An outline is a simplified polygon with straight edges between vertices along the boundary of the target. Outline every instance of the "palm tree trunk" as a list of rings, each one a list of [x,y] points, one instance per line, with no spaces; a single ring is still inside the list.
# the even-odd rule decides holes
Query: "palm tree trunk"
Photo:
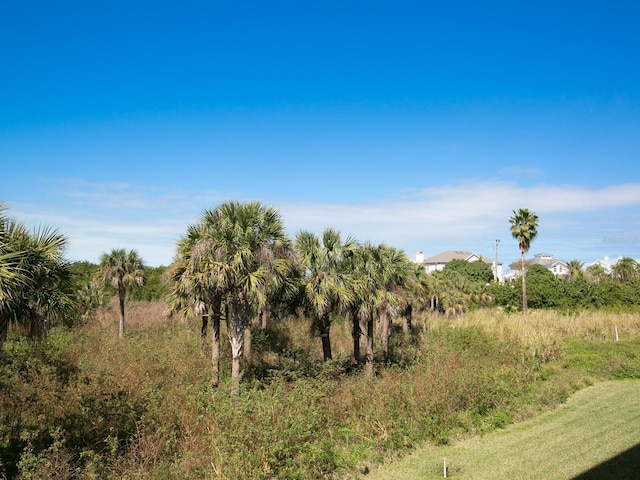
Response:
[[[384,353],[387,357],[389,349],[388,344],[389,344],[390,328],[390,316],[386,310],[381,310],[379,319],[380,323],[380,335]]]
[[[202,320],[201,327],[200,348],[202,355],[206,355],[206,345],[208,325],[208,314],[203,314],[201,317]]]
[[[269,309],[265,307],[264,307],[260,309],[259,314],[259,325],[261,330],[266,330],[268,325],[268,320],[270,315],[269,313]]]
[[[119,307],[120,311],[119,326],[119,339],[123,339],[125,328],[125,292],[124,287],[118,287]]]
[[[354,312],[349,312],[349,316],[351,317],[352,323],[352,328],[353,350],[353,357],[356,364],[360,361],[360,337],[362,334],[357,316]]]
[[[240,391],[240,383],[241,363],[242,353],[243,347],[241,342],[239,345],[237,341],[231,340],[232,358],[231,386],[231,393],[234,395],[239,395]]]
[[[321,321],[321,329],[320,334],[322,341],[323,355],[324,361],[331,360],[332,358],[332,353],[330,337],[330,328],[331,324],[328,318],[326,318]]]
[[[212,315],[212,340],[211,363],[211,386],[214,388],[218,387],[219,383],[219,368],[220,346],[220,332],[221,310],[221,299],[218,298],[214,300]]]
[[[251,326],[249,322],[244,326],[244,340],[243,355],[243,359],[247,364],[250,360],[251,356],[252,341],[251,332]]]
[[[411,331],[412,325],[412,315],[413,309],[412,305],[409,304],[406,308],[404,313],[403,320],[403,331],[406,335],[407,334]]]
[[[46,330],[46,320],[37,315],[30,319],[29,326],[29,338],[40,339],[44,337]]]
[[[367,319],[366,349],[365,358],[365,370],[368,376],[373,376],[374,372],[374,324],[373,317],[369,316]]]
[[[8,332],[8,319],[0,315],[0,359],[2,356],[2,348],[7,338]]]
[[[528,309],[527,295],[526,288],[526,282],[525,259],[525,255],[523,251],[521,256],[522,288],[522,303],[523,313],[527,313]]]
[[[232,352],[231,392],[233,395],[239,395],[240,391],[240,384],[241,362],[243,355],[244,344],[245,326],[242,314],[237,312],[238,308],[234,308],[230,315],[228,315],[227,320],[228,334]]]

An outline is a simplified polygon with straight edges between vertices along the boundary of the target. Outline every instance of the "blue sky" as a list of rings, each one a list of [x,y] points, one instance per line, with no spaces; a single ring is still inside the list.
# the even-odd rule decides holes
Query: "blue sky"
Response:
[[[507,222],[514,209],[529,208],[540,217],[539,232],[530,253],[545,252],[567,260],[591,261],[606,255],[640,257],[640,28],[640,3],[628,1],[589,2],[355,1],[346,2],[96,1],[41,1],[0,2],[0,163],[3,180],[0,197],[11,215],[32,226],[47,224],[69,236],[68,259],[97,262],[101,253],[116,248],[135,248],[150,266],[171,263],[177,241],[205,210],[227,200],[258,200],[279,209],[290,236],[303,229],[319,232],[329,225],[362,241],[384,242],[404,250],[411,258],[419,250],[430,256],[446,250],[467,250],[493,257],[495,240],[500,239],[500,261],[511,262],[520,256]]]

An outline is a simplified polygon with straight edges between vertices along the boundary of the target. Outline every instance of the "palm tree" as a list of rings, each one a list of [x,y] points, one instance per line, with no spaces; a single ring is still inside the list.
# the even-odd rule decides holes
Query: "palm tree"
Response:
[[[340,233],[332,228],[326,228],[321,236],[307,231],[301,231],[296,235],[295,248],[299,262],[305,272],[302,285],[303,299],[305,310],[312,320],[314,329],[318,331],[322,341],[323,355],[324,361],[332,358],[330,334],[332,315],[347,306],[353,299],[353,290],[351,284],[351,277],[347,271],[345,261],[358,247],[357,243],[354,238],[349,237],[342,241]]]
[[[11,239],[9,229],[11,221],[6,215],[4,206],[0,203],[0,346],[6,340],[9,322],[11,317],[12,307],[16,298],[21,289],[27,285],[27,279],[26,272],[20,269],[21,259],[25,252],[17,251],[10,241]]]
[[[423,265],[419,264],[412,264],[409,268],[408,282],[405,287],[407,294],[407,304],[404,313],[403,331],[406,333],[410,332],[413,326],[412,317],[413,313],[417,310],[422,311],[426,310],[429,304],[429,300],[428,296],[429,290],[429,284],[428,275]]]
[[[277,288],[284,283],[292,268],[290,241],[287,237],[279,212],[275,209],[256,202],[241,203],[232,201],[221,204],[213,210],[206,210],[201,221],[205,229],[205,237],[210,243],[209,249],[212,253],[208,258],[207,271],[210,276],[209,285],[214,285],[226,307],[227,330],[232,352],[232,393],[239,394],[240,363],[243,353],[245,336],[252,319],[266,303],[270,288]]]
[[[375,270],[377,274],[376,296],[377,300],[379,335],[382,343],[384,354],[387,355],[389,350],[388,342],[390,335],[390,329],[392,318],[402,311],[405,307],[407,302],[407,293],[405,289],[411,279],[412,273],[412,264],[402,251],[384,244],[381,244],[374,248]]]
[[[521,253],[522,296],[523,312],[527,313],[526,275],[526,269],[525,254],[529,251],[531,243],[537,235],[538,217],[535,213],[527,209],[513,210],[513,215],[510,219],[511,233],[514,239],[518,240],[519,249]]]
[[[21,223],[8,219],[4,214],[4,210],[0,204],[0,344],[6,340],[9,323],[21,324],[29,328],[30,336],[40,337],[51,322],[73,318],[77,312],[77,304],[73,289],[73,283],[68,263],[64,259],[64,252],[67,242],[67,238],[56,230],[46,227],[40,228],[31,233]]]
[[[570,274],[570,278],[574,280],[576,279],[584,276],[584,272],[583,269],[584,263],[579,261],[580,260],[571,260],[568,265],[569,265]]]
[[[374,370],[374,343],[377,329],[377,335],[381,340],[384,352],[388,354],[388,342],[392,317],[405,310],[409,301],[408,294],[411,283],[416,276],[413,266],[404,253],[384,244],[376,245],[366,243],[354,252],[353,258],[350,262],[354,288],[354,298],[352,308],[359,318],[365,325],[366,346],[365,357],[365,370],[371,376]],[[354,331],[354,348],[356,336]]]
[[[588,280],[593,283],[597,283],[608,277],[607,273],[605,269],[602,265],[596,263],[587,267],[585,273]]]
[[[613,267],[612,266],[611,275],[612,279],[618,282],[628,282],[638,278],[638,264],[633,258],[629,257],[624,257],[619,259]]]
[[[128,252],[124,249],[114,249],[109,253],[104,253],[101,257],[98,275],[98,279],[103,285],[112,287],[116,289],[119,300],[119,338],[123,339],[125,328],[125,297],[127,289],[137,286],[140,287],[144,285],[145,277],[145,268],[143,262],[138,253],[134,249]]]
[[[214,388],[218,386],[219,382],[220,323],[222,316],[222,292],[212,274],[213,270],[208,267],[213,261],[214,248],[211,240],[207,238],[206,226],[202,222],[188,227],[186,236],[180,239],[177,246],[177,255],[168,272],[169,281],[172,286],[168,300],[171,313],[180,313],[187,317],[199,315],[202,319],[200,348],[204,355],[209,319],[211,317],[212,333],[211,364],[211,384]]]

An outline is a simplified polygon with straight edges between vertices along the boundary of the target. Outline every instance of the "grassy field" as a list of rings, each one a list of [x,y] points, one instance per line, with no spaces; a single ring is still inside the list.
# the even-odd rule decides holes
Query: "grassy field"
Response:
[[[562,406],[528,421],[447,447],[432,447],[421,450],[402,460],[367,475],[368,480],[390,480],[435,479],[444,477],[444,457],[448,465],[448,478],[464,480],[479,479],[614,479],[619,480],[640,478],[640,381],[618,381],[601,383],[577,392]]]

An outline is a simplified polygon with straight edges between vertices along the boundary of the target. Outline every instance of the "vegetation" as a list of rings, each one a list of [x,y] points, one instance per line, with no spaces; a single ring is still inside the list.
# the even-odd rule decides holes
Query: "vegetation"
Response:
[[[428,275],[402,252],[385,244],[361,244],[328,227],[321,236],[301,231],[292,243],[287,237],[278,212],[257,202],[227,202],[205,212],[178,243],[175,260],[168,268],[146,269],[136,251],[114,250],[97,264],[66,264],[62,255],[66,239],[50,228],[29,233],[18,223],[0,215],[0,314],[5,340],[0,353],[0,478],[354,478],[381,462],[425,443],[444,445],[460,437],[487,432],[557,405],[579,388],[605,379],[640,378],[640,320],[633,313],[640,303],[638,264],[625,260],[611,275],[595,270],[560,280],[538,265],[527,270],[521,283],[491,283],[492,271],[486,263],[453,262],[445,270]],[[520,209],[511,220],[522,251],[536,235],[537,217]],[[119,312],[119,337],[110,334]],[[155,279],[144,293],[144,277]],[[130,319],[124,336],[125,304]],[[211,369],[201,354],[210,351]],[[138,286],[136,301],[130,289]]]
[[[573,316],[535,310],[526,315],[501,313],[494,310],[478,310],[453,319],[421,317],[415,322],[413,333],[396,339],[392,355],[373,378],[350,373],[351,329],[343,319],[334,320],[333,362],[324,362],[321,346],[309,339],[306,325],[293,318],[272,325],[255,343],[256,362],[246,371],[239,397],[224,389],[210,390],[208,373],[198,347],[200,327],[197,320],[185,322],[164,317],[164,303],[129,303],[128,335],[122,342],[110,333],[116,323],[117,299],[108,308],[96,310],[87,324],[77,328],[55,327],[41,343],[12,335],[5,345],[0,378],[0,471],[9,478],[298,478],[357,477],[381,463],[424,444],[444,445],[464,436],[490,431],[557,405],[577,389],[605,379],[640,378],[640,361],[636,354],[640,341],[640,322],[636,315],[588,312]],[[222,344],[221,382],[231,383],[230,345]],[[615,343],[615,326],[621,339]]]

